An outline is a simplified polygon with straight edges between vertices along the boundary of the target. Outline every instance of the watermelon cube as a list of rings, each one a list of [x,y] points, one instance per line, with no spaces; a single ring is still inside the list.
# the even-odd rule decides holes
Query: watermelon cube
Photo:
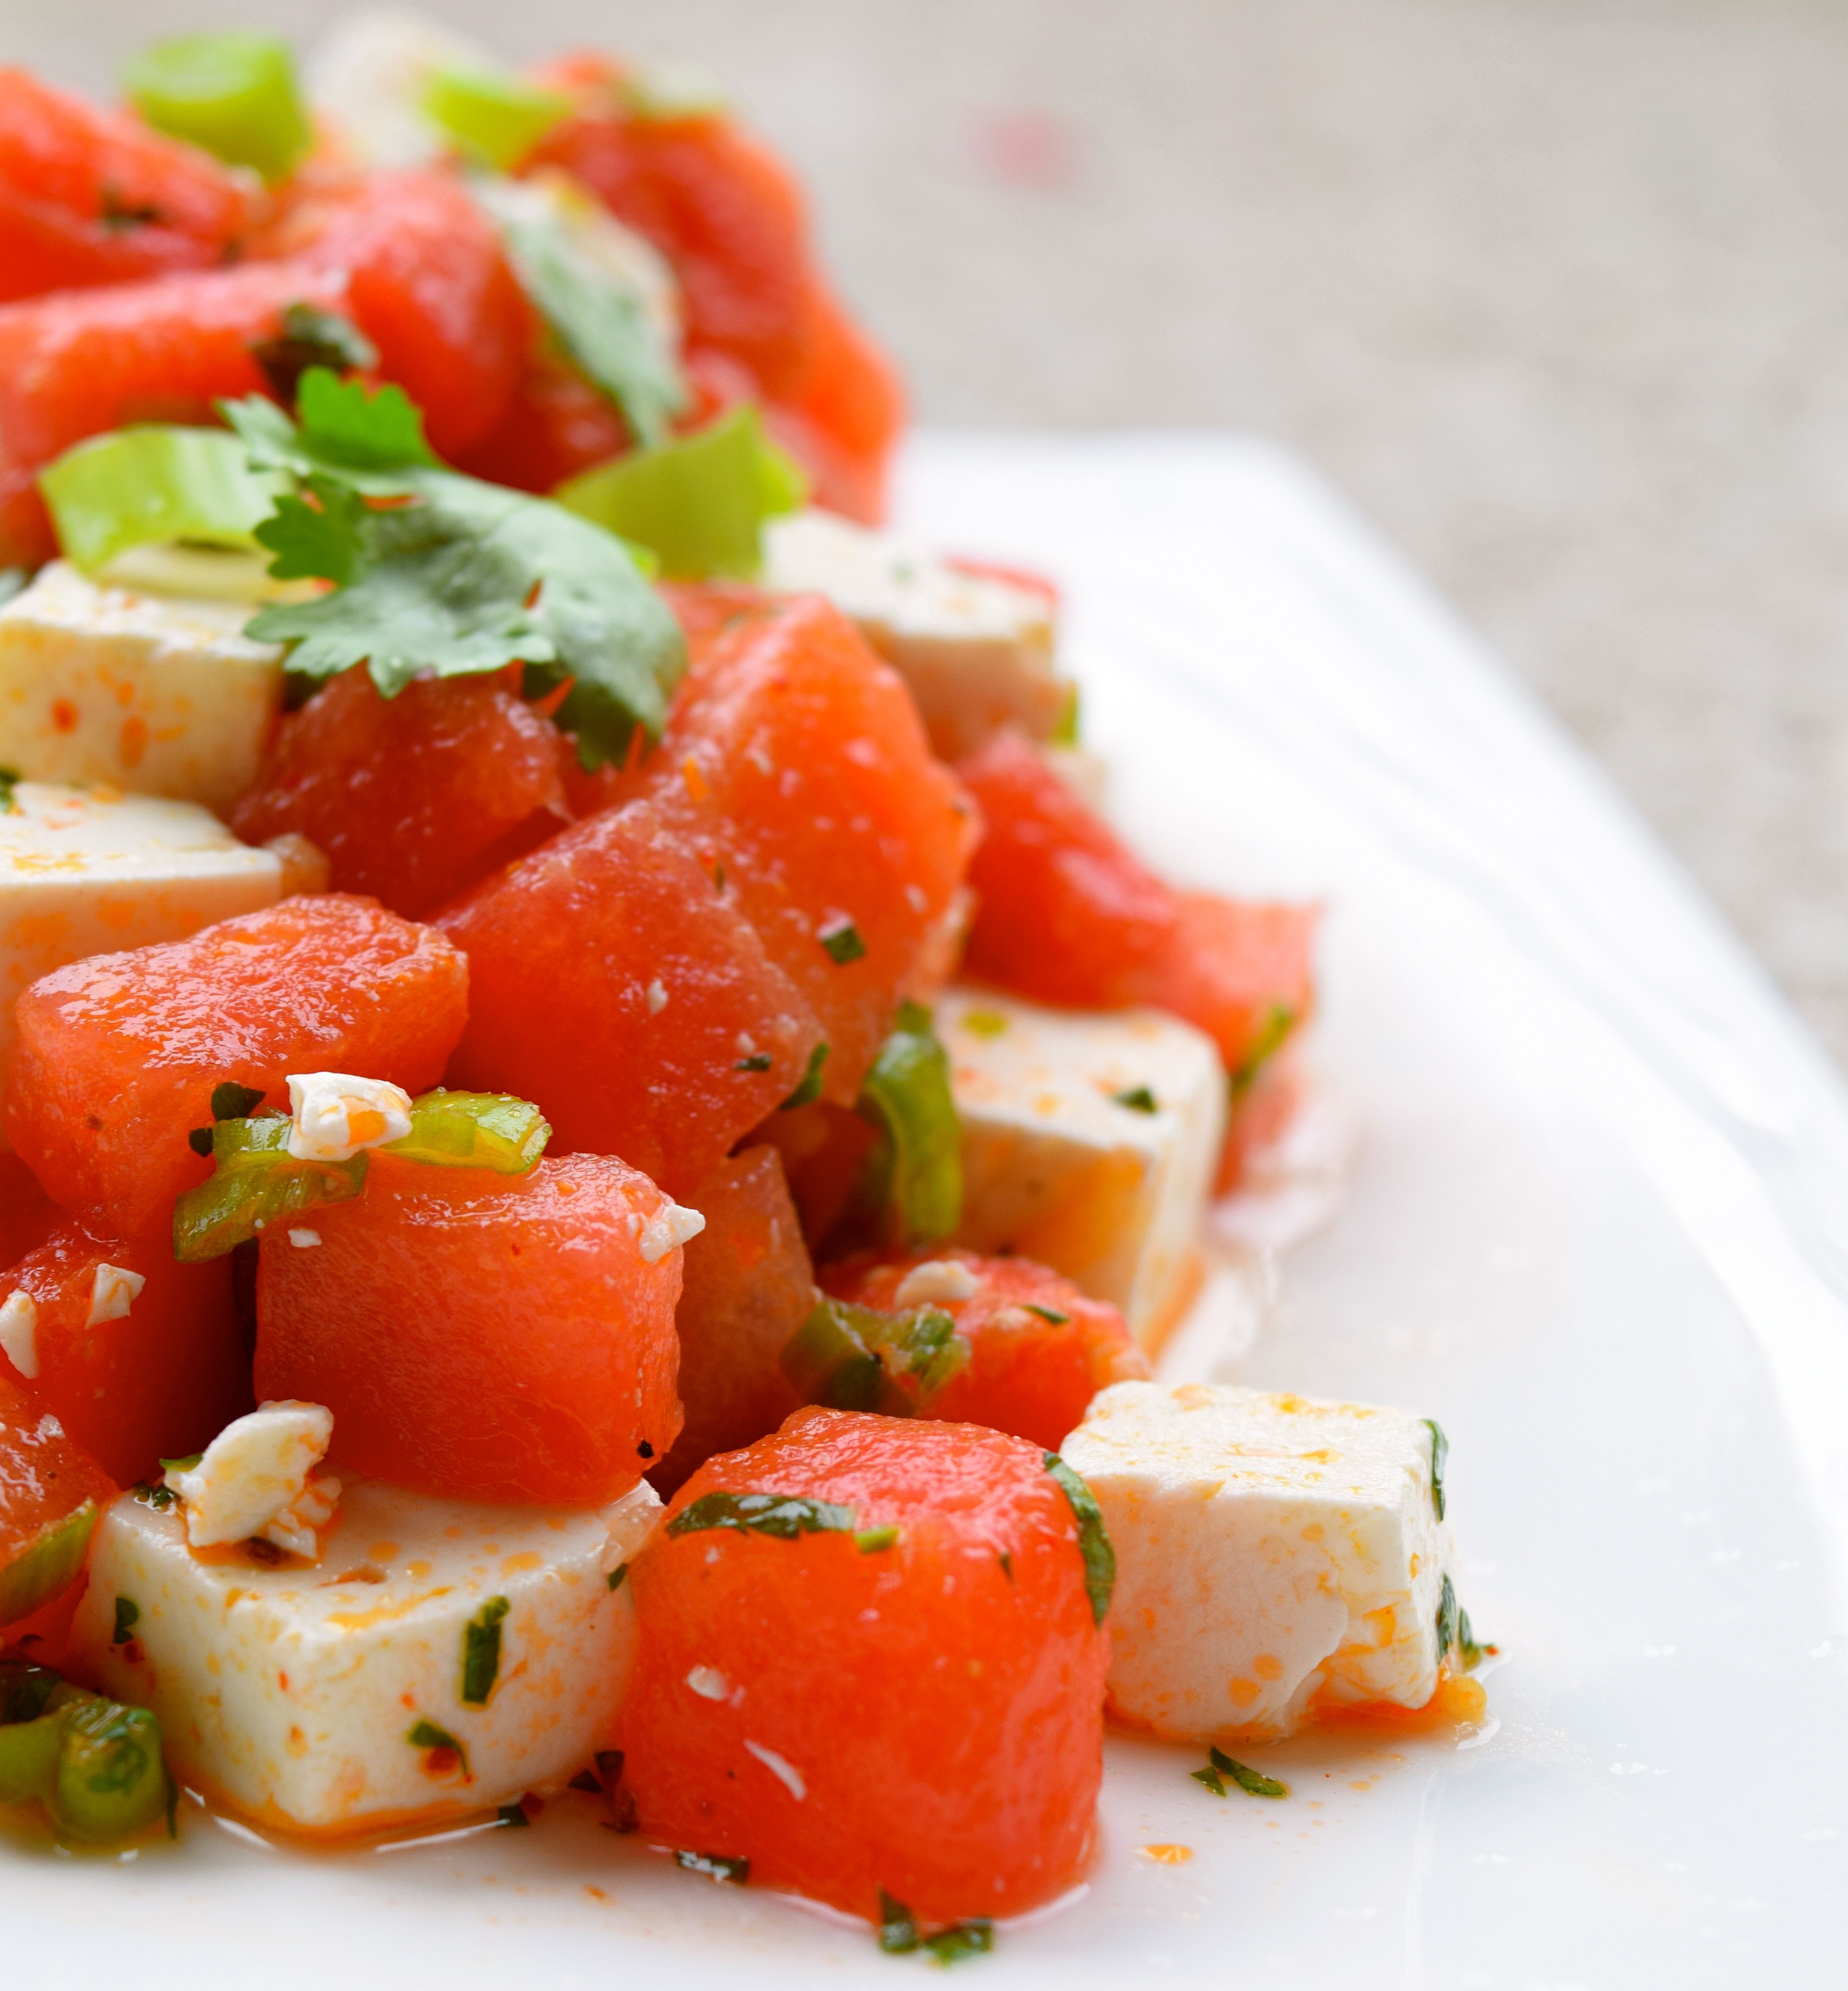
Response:
[[[112,1499],[115,1489],[99,1465],[72,1441],[36,1394],[16,1380],[0,1363],[0,1628],[16,1624],[40,1609],[76,1581],[97,1513]]]
[[[927,1927],[1023,1913],[1060,1894],[1081,1877],[1092,1850],[1101,1763],[1108,1546],[1038,1446],[975,1427],[808,1408],[752,1447],[712,1458],[679,1489],[656,1537],[632,1566],[640,1638],[626,1720],[627,1774],[643,1832],[696,1868],[805,1894],[867,1919]]]
[[[679,1430],[674,1313],[682,1281],[681,1241],[696,1227],[646,1178],[614,1157],[584,1155],[541,1161],[527,1176],[510,1176],[375,1155],[362,1196],[306,1213],[308,1222],[262,1237],[257,1283],[257,1387],[264,1398],[298,1398],[326,1405],[335,1414],[338,1464],[414,1491],[479,1501],[590,1506],[618,1499],[669,1452]]]
[[[690,1196],[741,1137],[797,1088],[821,1032],[801,989],[777,965],[727,890],[665,834],[656,811],[634,803],[580,822],[492,879],[439,918],[441,929],[469,959],[471,1018],[454,1058],[454,1083],[534,1100],[553,1124],[555,1148],[621,1155],[678,1196]]]
[[[232,825],[247,842],[259,843],[291,830],[304,835],[328,856],[335,889],[372,895],[405,917],[420,917],[565,824],[557,730],[498,678],[470,677],[416,681],[386,699],[364,669],[342,672],[284,723],[256,782],[236,804]]]
[[[467,1006],[468,965],[440,933],[401,920],[368,899],[335,894],[297,897],[207,927],[185,940],[88,958],[40,978],[18,999],[17,1036],[7,1101],[8,1130],[15,1148],[56,1203],[73,1211],[96,1211],[107,1229],[136,1237],[168,1223],[174,1198],[211,1172],[189,1143],[189,1132],[211,1122],[213,1090],[232,1081],[285,1106],[288,1074],[328,1069],[389,1080],[414,1094],[436,1084],[461,1030]]]

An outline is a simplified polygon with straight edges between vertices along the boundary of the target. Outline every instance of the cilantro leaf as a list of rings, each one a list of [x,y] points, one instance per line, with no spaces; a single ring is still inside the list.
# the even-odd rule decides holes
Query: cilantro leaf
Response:
[[[560,344],[584,374],[621,410],[638,444],[649,448],[666,440],[673,418],[689,404],[689,389],[664,328],[650,308],[647,284],[641,268],[625,267],[634,251],[567,182],[517,182],[482,175],[472,184],[476,199],[496,226],[519,281]]]
[[[223,407],[257,465],[288,471],[299,486],[256,531],[278,578],[312,575],[334,581],[335,590],[309,601],[268,606],[247,626],[254,638],[291,645],[288,669],[305,677],[328,677],[364,662],[382,693],[391,697],[417,676],[480,674],[523,662],[529,696],[569,687],[554,716],[561,728],[574,733],[587,770],[624,756],[635,726],[659,733],[669,693],[684,668],[685,648],[676,625],[623,545],[610,533],[547,501],[442,469],[429,451],[417,410],[399,389],[340,381],[324,368],[310,368],[301,383],[299,425],[272,403],[254,398]]]

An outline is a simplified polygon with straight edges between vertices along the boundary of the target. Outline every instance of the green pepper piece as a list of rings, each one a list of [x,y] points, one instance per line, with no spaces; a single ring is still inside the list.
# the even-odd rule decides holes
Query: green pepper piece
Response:
[[[509,172],[558,124],[570,115],[573,106],[569,96],[537,86],[515,73],[477,66],[457,66],[437,70],[425,86],[420,107],[472,158],[498,172]]]
[[[0,1571],[0,1626],[27,1617],[69,1588],[80,1572],[97,1513],[94,1500],[87,1500],[70,1514],[45,1525],[26,1548]]]
[[[286,177],[312,143],[312,134],[297,87],[293,58],[287,44],[274,36],[247,30],[187,36],[158,43],[131,62],[124,80],[127,94],[143,117],[155,128],[199,146],[226,163],[252,166],[272,184]]]
[[[212,1129],[215,1174],[207,1181],[186,1192],[175,1203],[173,1222],[174,1254],[181,1262],[200,1262],[224,1255],[271,1224],[318,1205],[351,1200],[363,1189],[369,1158],[364,1150],[343,1162],[298,1159],[287,1152],[291,1121],[284,1115],[219,1120]]]
[[[526,1175],[537,1166],[550,1140],[552,1128],[536,1104],[512,1095],[447,1091],[439,1088],[412,1101],[410,1132],[379,1151],[433,1166],[485,1169],[502,1175]]]
[[[90,1698],[66,1709],[49,1806],[56,1827],[73,1838],[101,1843],[129,1836],[162,1816],[167,1803],[168,1786],[158,1719],[149,1710]]]
[[[951,1091],[950,1060],[933,1030],[930,1013],[918,1004],[901,1004],[893,1031],[883,1042],[864,1081],[856,1111],[881,1132],[882,1139],[870,1159],[857,1197],[862,1214],[870,1219],[881,1241],[900,1248],[950,1237],[959,1224],[963,1190],[960,1127]]]

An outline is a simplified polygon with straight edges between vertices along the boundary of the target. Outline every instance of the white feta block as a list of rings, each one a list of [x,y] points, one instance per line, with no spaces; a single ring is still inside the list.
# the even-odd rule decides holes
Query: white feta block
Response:
[[[100,1518],[90,1551],[89,1585],[73,1625],[73,1652],[104,1690],[158,1712],[177,1773],[214,1802],[263,1824],[327,1837],[389,1830],[479,1812],[569,1777],[613,1739],[633,1659],[635,1621],[629,1584],[614,1579],[652,1532],[660,1502],[646,1483],[602,1509],[573,1510],[464,1504],[349,1479],[317,1567],[280,1566],[236,1548],[196,1552],[187,1543],[184,1509],[123,1495]],[[130,1638],[115,1643],[118,1599],[136,1606]],[[499,1632],[499,1657],[490,1682],[482,1649]]]
[[[0,762],[38,781],[114,784],[129,791],[189,799],[222,812],[250,785],[280,708],[283,677],[281,648],[252,642],[240,633],[252,611],[246,603],[174,597],[97,584],[62,560],[45,567],[29,586],[0,608]]]
[[[287,853],[243,845],[207,809],[192,802],[128,795],[104,786],[85,789],[26,781],[12,789],[12,808],[0,810],[0,1101],[13,1047],[15,999],[29,984],[56,968],[87,956],[185,938],[207,924],[271,904],[297,887]]]
[[[1343,1703],[1382,1702],[1421,1708],[1440,1683],[1439,1618],[1453,1552],[1434,1497],[1432,1428],[1400,1411],[1224,1387],[1128,1382],[1101,1391],[1060,1452],[1097,1496],[1117,1557],[1109,1693],[1112,1710],[1128,1722],[1172,1739],[1264,1739],[1288,1735]]]
[[[1054,610],[1048,596],[1002,580],[964,573],[937,555],[892,535],[861,527],[827,512],[811,510],[770,521],[764,533],[764,584],[778,592],[823,594],[855,621],[870,643],[907,679],[938,754],[952,761],[968,756],[999,727],[1012,723],[1038,741],[1053,739],[1069,714],[1074,689],[1056,670]]]
[[[1197,1241],[1224,1134],[1227,1089],[1216,1047],[1193,1026],[1155,1010],[1089,1013],[1052,1009],[982,990],[957,987],[939,999],[936,1025],[951,1061],[955,1097],[962,1127],[965,1208],[958,1242],[985,1254],[1007,1250],[1053,1266],[1092,1295],[1117,1305],[1144,1346],[1156,1345],[1198,1281]]]

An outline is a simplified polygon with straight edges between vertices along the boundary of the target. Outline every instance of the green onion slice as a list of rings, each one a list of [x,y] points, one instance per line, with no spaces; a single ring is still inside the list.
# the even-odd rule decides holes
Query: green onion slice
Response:
[[[197,145],[229,164],[252,167],[271,184],[286,178],[312,144],[312,131],[298,89],[293,57],[286,43],[271,35],[246,30],[189,36],[158,43],[131,61],[124,78],[126,94],[142,117],[156,129]]]
[[[145,545],[185,542],[222,548],[255,549],[254,528],[270,515],[285,481],[251,470],[244,445],[223,430],[148,424],[118,430],[79,443],[41,472],[39,481],[65,556],[82,570],[94,573],[121,554]]]
[[[883,1244],[900,1249],[951,1237],[960,1222],[963,1189],[960,1126],[953,1098],[950,1059],[933,1030],[929,1011],[909,1002],[900,1006],[895,1029],[883,1043],[863,1083],[856,1109],[883,1136],[869,1159],[856,1196],[858,1211]]]
[[[509,172],[573,111],[572,99],[509,72],[476,65],[437,68],[426,82],[420,107],[469,157],[498,172]]]
[[[553,494],[556,502],[656,555],[665,579],[680,580],[755,578],[762,567],[762,525],[769,516],[799,509],[806,495],[803,475],[791,458],[767,439],[756,409],[746,403],[701,430],[602,465],[569,480]]]
[[[553,1130],[536,1104],[512,1095],[444,1091],[440,1087],[413,1101],[410,1132],[379,1151],[437,1166],[480,1168],[505,1175],[529,1174],[542,1158]]]
[[[224,1255],[268,1225],[314,1207],[349,1200],[362,1193],[369,1159],[364,1150],[342,1162],[298,1159],[287,1151],[291,1121],[285,1115],[219,1120],[211,1129],[214,1176],[180,1196],[174,1206],[174,1254],[182,1262],[201,1262]]]

